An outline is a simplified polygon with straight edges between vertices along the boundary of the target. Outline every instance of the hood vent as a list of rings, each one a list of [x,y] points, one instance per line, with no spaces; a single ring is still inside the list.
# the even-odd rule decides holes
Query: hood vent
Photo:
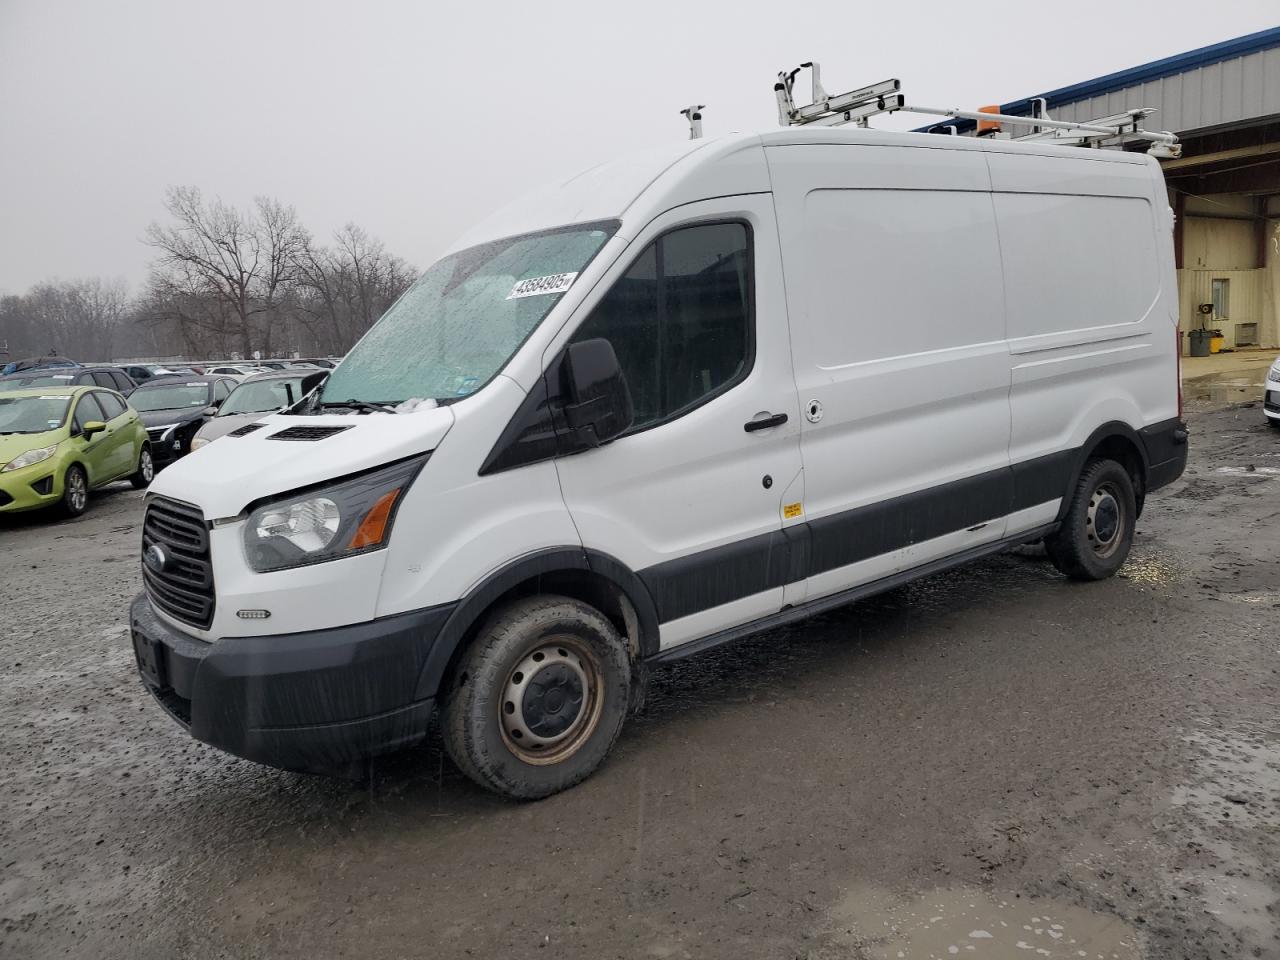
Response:
[[[289,427],[282,431],[270,435],[267,439],[293,441],[318,441],[352,428],[352,424],[341,426],[295,426]]]
[[[247,424],[228,433],[227,436],[234,437],[241,437],[260,429],[265,425],[256,422]]]

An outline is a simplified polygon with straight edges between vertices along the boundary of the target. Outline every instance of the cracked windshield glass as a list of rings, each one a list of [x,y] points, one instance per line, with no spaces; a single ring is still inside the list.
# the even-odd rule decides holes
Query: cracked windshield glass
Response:
[[[475,392],[500,370],[613,233],[615,224],[595,224],[496,241],[468,249],[439,260],[396,302],[335,371],[321,393],[322,404],[339,406],[351,400],[373,403],[396,403],[410,399],[452,400]]]

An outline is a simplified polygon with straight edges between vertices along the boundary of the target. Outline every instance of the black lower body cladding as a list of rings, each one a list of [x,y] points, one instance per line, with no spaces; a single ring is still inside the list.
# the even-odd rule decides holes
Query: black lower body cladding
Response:
[[[432,646],[454,606],[437,607],[345,627],[285,635],[223,638],[209,643],[189,636],[158,619],[145,595],[138,596],[130,607],[131,632],[143,682],[161,705],[197,739],[244,758],[283,769],[338,773],[360,760],[409,745],[425,736],[435,697],[420,697],[419,683]]]
[[[1184,421],[1174,418],[1143,428],[1140,435],[1147,457],[1147,477],[1146,492],[1160,488],[1177,480],[1185,470],[1188,454],[1188,431]]]

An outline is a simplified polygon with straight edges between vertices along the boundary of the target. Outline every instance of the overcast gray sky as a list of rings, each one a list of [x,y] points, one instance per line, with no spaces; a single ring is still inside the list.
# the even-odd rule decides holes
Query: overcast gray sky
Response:
[[[1068,3],[1003,2],[777,3],[731,0],[448,3],[332,0],[0,0],[0,292],[16,293],[45,278],[102,276],[142,283],[151,251],[139,241],[169,185],[190,184],[238,205],[264,193],[295,205],[305,225],[323,237],[351,219],[383,239],[391,250],[423,268],[468,224],[528,188],[633,148],[687,135],[679,109],[690,102],[706,103],[706,133],[769,128],[777,122],[772,87],[777,70],[814,58],[822,62],[826,87],[833,92],[897,76],[912,101],[946,106],[1004,102],[1279,24],[1277,0],[1078,0]],[[924,121],[895,117],[882,125],[901,129]]]

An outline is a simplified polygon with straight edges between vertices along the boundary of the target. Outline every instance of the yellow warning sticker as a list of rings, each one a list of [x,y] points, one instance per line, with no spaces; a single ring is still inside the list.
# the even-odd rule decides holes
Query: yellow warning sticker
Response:
[[[783,511],[785,519],[792,519],[798,517],[802,514],[802,507],[801,503],[798,502],[784,505]]]

